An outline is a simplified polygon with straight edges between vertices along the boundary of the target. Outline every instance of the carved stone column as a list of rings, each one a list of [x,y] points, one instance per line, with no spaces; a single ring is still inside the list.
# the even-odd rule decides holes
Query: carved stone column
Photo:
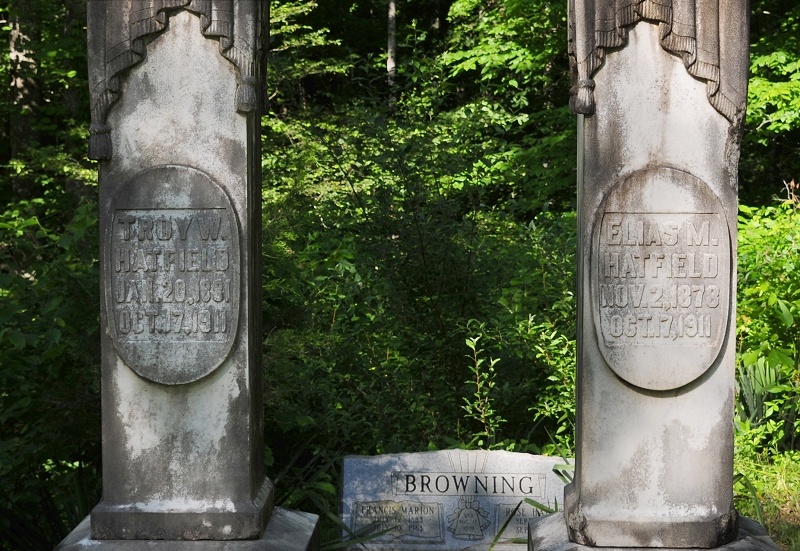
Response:
[[[568,547],[711,548],[743,538],[756,547],[766,534],[749,520],[739,529],[733,503],[733,431],[735,352],[737,169],[747,87],[749,9],[746,0],[570,0],[570,52],[574,81],[571,105],[578,116],[579,135],[578,200],[579,215],[576,478],[565,490],[564,512],[530,526],[529,549]]]
[[[218,541],[227,541],[225,550],[310,549],[315,546],[317,517],[273,508],[273,485],[264,473],[263,452],[260,248],[261,237],[260,90],[261,66],[258,48],[267,4],[253,0],[89,0],[89,51],[92,118],[90,156],[99,160],[102,310],[103,498],[87,519],[58,549],[86,548],[192,550],[220,549]]]

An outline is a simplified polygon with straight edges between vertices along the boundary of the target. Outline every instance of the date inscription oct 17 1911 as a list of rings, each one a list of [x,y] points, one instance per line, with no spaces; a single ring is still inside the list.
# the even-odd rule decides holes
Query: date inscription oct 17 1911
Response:
[[[634,385],[652,390],[665,390],[680,387],[696,379],[710,367],[719,354],[727,331],[731,284],[731,243],[727,220],[719,200],[708,185],[688,173],[668,168],[637,171],[612,189],[601,205],[594,224],[592,279],[592,305],[600,347],[608,364],[620,377]]]
[[[108,321],[116,347],[125,363],[145,378],[166,384],[180,384],[199,379],[217,368],[229,352],[236,332],[239,298],[239,244],[237,223],[232,204],[220,186],[204,173],[188,167],[168,166],[150,169],[134,178],[114,206],[108,232],[110,236],[105,268],[108,282],[106,299]]]

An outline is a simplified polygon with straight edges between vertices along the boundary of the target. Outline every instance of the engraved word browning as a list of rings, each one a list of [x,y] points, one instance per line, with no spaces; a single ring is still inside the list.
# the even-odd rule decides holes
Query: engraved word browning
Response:
[[[426,494],[447,495],[486,495],[490,496],[509,495],[540,496],[544,495],[545,476],[541,474],[484,474],[422,473],[395,473],[395,494],[413,494],[422,495]]]
[[[111,270],[114,321],[118,337],[128,340],[199,341],[225,340],[231,324],[232,281],[231,254],[228,244],[232,237],[232,231],[222,209],[197,209],[120,210],[116,212],[113,228]]]

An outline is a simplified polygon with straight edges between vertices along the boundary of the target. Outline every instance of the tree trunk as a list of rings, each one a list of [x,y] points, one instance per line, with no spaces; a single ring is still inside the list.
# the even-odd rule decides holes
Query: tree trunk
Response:
[[[393,111],[396,100],[394,89],[396,80],[396,50],[397,46],[396,41],[396,0],[388,0],[388,24],[387,57],[387,81],[389,89],[389,108]]]
[[[37,66],[33,54],[27,47],[31,40],[31,32],[35,25],[31,25],[31,21],[24,19],[24,14],[29,11],[25,9],[27,3],[23,1],[19,3],[17,12],[12,15],[9,22],[10,29],[9,36],[9,56],[10,96],[11,104],[9,114],[9,132],[11,136],[10,151],[10,157],[14,157],[36,140],[33,122],[39,103],[39,91],[36,79]]]

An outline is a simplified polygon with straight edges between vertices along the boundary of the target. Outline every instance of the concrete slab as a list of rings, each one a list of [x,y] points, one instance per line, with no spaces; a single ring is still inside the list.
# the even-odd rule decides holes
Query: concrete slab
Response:
[[[556,513],[533,520],[529,525],[529,551],[592,551],[598,549],[570,541],[566,522],[563,513]],[[740,517],[738,524],[738,535],[732,542],[715,548],[716,551],[778,551],[779,548],[760,524],[750,518]],[[604,547],[603,551],[634,551],[638,549],[653,549],[651,548],[624,548]],[[660,548],[660,551],[677,551],[677,548]],[[701,548],[681,548],[681,551],[696,550]]]
[[[96,540],[91,537],[90,517],[86,517],[58,546],[55,551],[81,551],[85,550],[100,551],[316,551],[319,547],[318,517],[312,514],[293,511],[282,508],[276,508],[262,537],[256,540],[222,541],[131,540]]]

